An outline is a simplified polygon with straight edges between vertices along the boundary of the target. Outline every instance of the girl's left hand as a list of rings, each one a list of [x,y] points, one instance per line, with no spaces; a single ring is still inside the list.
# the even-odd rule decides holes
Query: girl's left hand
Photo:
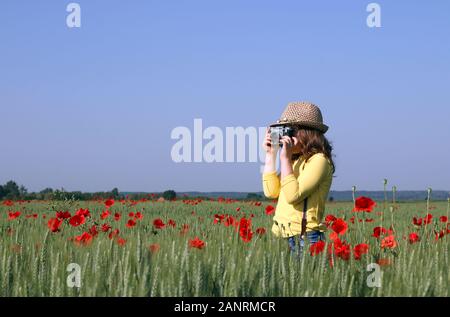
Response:
[[[292,149],[295,144],[296,146],[296,139],[288,136],[283,136],[280,141],[282,144],[283,145],[280,152],[280,160],[291,160],[292,154]]]

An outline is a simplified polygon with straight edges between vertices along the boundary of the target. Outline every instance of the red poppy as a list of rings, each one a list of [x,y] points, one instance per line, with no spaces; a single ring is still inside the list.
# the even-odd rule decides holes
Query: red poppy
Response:
[[[334,240],[334,246],[335,254],[338,258],[342,258],[344,260],[349,260],[351,253],[350,245],[345,242],[346,241],[343,242],[338,238]]]
[[[413,224],[417,226],[421,226],[422,224],[423,219],[421,218],[419,218],[413,217]]]
[[[229,215],[228,217],[227,215],[226,221],[225,219],[224,225],[227,227],[235,224],[236,222],[235,218],[233,218],[233,217]]]
[[[66,211],[65,212],[61,211],[57,212],[56,213],[56,217],[59,219],[67,219],[71,217],[71,216],[70,212]]]
[[[101,219],[103,220],[107,218],[108,216],[109,218],[110,212],[109,210],[106,210],[102,212],[100,216]]]
[[[423,219],[424,220],[424,224],[430,224],[432,222],[433,216],[431,214],[427,214]]]
[[[90,234],[86,232],[85,232],[79,236],[74,237],[74,242],[79,245],[88,245],[92,242],[93,236]]]
[[[331,223],[335,221],[336,220],[338,219],[333,215],[329,214],[331,215],[327,215],[325,218],[325,222],[327,227],[329,227]]]
[[[168,224],[170,226],[175,227],[176,225],[175,221],[173,219],[169,219]]]
[[[119,246],[123,246],[125,245],[127,241],[124,239],[120,237],[119,236],[116,240],[116,241]]]
[[[131,212],[127,215],[130,217],[134,217],[135,216],[134,212]]]
[[[109,199],[104,202],[104,203],[107,209],[108,208],[109,208],[114,205],[115,201],[113,199]]]
[[[113,239],[115,237],[119,234],[119,229],[117,229],[113,230],[113,231],[109,233],[108,237],[110,238],[108,239]]]
[[[374,221],[375,220],[371,218],[367,218],[366,220],[365,218],[365,222],[369,223]]]
[[[141,212],[137,212],[135,215],[135,218],[139,220],[142,220],[143,218],[143,216]]]
[[[239,207],[237,207],[236,210],[237,211],[239,212],[241,208]]]
[[[222,221],[225,217],[225,215],[223,215],[215,214],[214,217],[214,224],[221,223]]]
[[[381,227],[376,227],[373,229],[373,233],[372,236],[376,238],[380,238],[380,236],[386,234],[388,232],[385,228]]]
[[[256,229],[256,233],[261,236],[265,234],[266,233],[266,229],[262,227]]]
[[[448,217],[446,216],[442,216],[439,218],[440,222],[445,223],[449,222],[448,221]]]
[[[136,223],[133,219],[129,219],[126,225],[126,227],[130,228],[135,226],[136,224]]]
[[[205,242],[201,240],[197,237],[194,237],[196,238],[189,240],[189,247],[194,248],[202,249],[205,245]]]
[[[69,223],[72,226],[76,227],[85,223],[85,217],[82,215],[74,215],[74,216],[70,218]]]
[[[409,236],[409,243],[412,244],[418,242],[419,242],[420,239],[418,234],[416,233],[410,233]]]
[[[51,218],[48,222],[48,228],[49,228],[51,232],[59,232],[59,228],[63,221],[62,219],[55,218]]]
[[[309,249],[311,256],[314,256],[319,254],[324,251],[325,246],[325,242],[323,240],[319,240],[319,241],[311,245]]]
[[[151,244],[149,247],[149,249],[151,253],[155,253],[159,251],[160,249],[160,245],[156,243],[155,244]]]
[[[355,260],[360,260],[362,255],[368,253],[369,247],[369,245],[362,243],[357,245],[353,248],[354,256]]]
[[[334,232],[340,235],[344,235],[348,228],[348,227],[347,223],[341,218],[337,218],[333,223],[331,227]]]
[[[102,225],[101,230],[103,232],[107,232],[112,228],[108,223],[107,225],[106,223]]]
[[[268,205],[265,210],[266,215],[271,215],[275,212],[275,208],[271,205]]]
[[[19,211],[15,211],[17,212],[9,212],[8,215],[8,220],[13,220],[17,218],[21,215],[21,212]]]
[[[381,248],[389,248],[391,249],[396,247],[397,245],[397,243],[394,236],[392,235],[390,235],[386,237],[381,241]]]
[[[89,233],[94,237],[98,235],[98,233],[96,225],[94,225],[89,229]]]
[[[440,230],[442,231],[437,232],[435,236],[435,239],[436,241],[444,237],[446,233],[446,231],[444,230]]]
[[[371,198],[363,196],[359,197],[355,200],[355,206],[352,211],[358,211],[356,212],[362,211],[371,212],[376,205],[376,201],[375,203]]]
[[[355,223],[355,218],[357,217],[353,216],[348,220],[353,224]]]
[[[165,225],[163,221],[161,220],[163,219],[158,218],[153,221],[153,226],[157,229],[161,229],[165,227]]]
[[[82,209],[82,208],[78,210],[75,215],[83,216],[86,217],[90,217],[90,211],[87,209]]]
[[[252,238],[253,234],[252,230],[251,229],[251,221],[250,219],[242,218],[241,219],[239,223],[239,234],[241,238],[244,242],[250,242]]]
[[[4,206],[8,206],[10,207],[14,205],[14,202],[10,200],[6,200],[2,203]]]
[[[115,221],[119,221],[121,217],[121,214],[117,212],[114,214],[114,219]]]

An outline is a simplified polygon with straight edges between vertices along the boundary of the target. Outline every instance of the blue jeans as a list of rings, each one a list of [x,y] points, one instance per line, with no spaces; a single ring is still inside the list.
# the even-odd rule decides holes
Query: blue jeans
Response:
[[[291,255],[297,255],[300,259],[302,256],[303,250],[305,246],[305,239],[302,238],[301,235],[297,235],[288,238],[288,242],[289,248],[291,252]],[[308,240],[309,244],[313,244],[319,241],[320,240],[325,241],[325,235],[323,232],[317,231],[309,231],[311,232],[306,232],[306,240]]]

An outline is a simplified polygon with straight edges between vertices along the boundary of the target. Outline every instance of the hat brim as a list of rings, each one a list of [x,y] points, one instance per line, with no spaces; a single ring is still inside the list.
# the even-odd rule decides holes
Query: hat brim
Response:
[[[269,127],[285,126],[292,125],[304,126],[305,127],[314,129],[318,130],[323,133],[325,133],[327,132],[329,128],[328,126],[324,124],[311,122],[301,121],[292,121],[288,122],[277,122],[269,125]]]

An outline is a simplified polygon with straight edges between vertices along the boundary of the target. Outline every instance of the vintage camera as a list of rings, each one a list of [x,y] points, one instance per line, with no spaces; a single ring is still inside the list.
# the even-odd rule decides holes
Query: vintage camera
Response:
[[[289,126],[278,126],[274,127],[271,127],[270,130],[271,143],[273,144],[277,144],[281,147],[282,147],[282,143],[280,141],[283,136],[286,136],[293,137],[295,129],[293,127]]]

